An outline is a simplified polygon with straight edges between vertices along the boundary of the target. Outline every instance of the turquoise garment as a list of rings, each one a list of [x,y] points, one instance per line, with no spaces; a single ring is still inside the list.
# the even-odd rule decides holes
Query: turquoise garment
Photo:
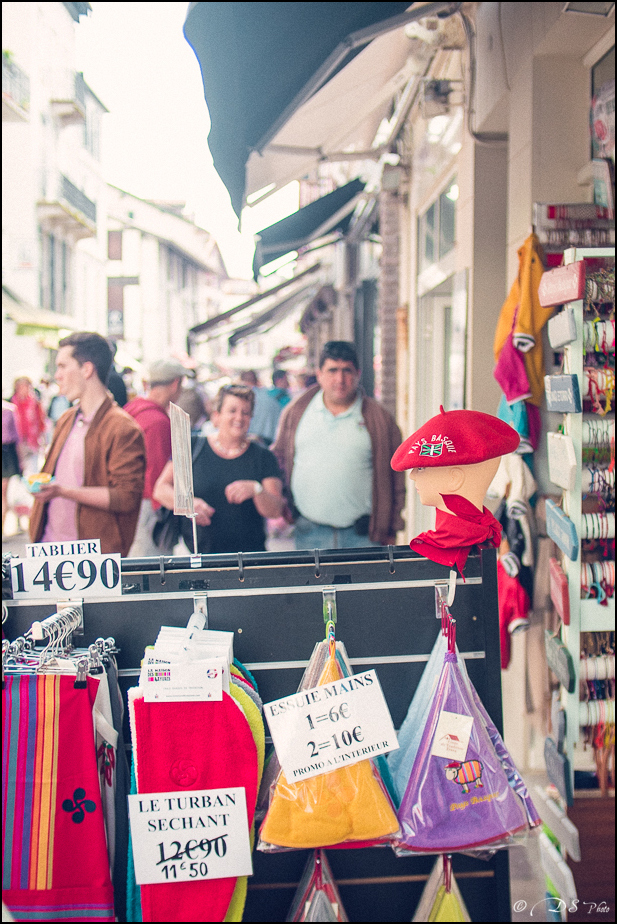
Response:
[[[259,693],[258,686],[253,674],[248,670],[245,665],[240,662],[237,658],[234,658],[233,663],[245,676],[248,680],[253,686],[256,692]]]
[[[429,711],[433,701],[433,693],[441,672],[444,656],[447,650],[447,640],[440,630],[435,644],[421,677],[408,710],[407,715],[398,733],[399,749],[388,754],[387,759],[397,795],[396,804],[399,805],[408,783]]]
[[[136,922],[140,924],[143,920],[141,906],[141,900],[140,889],[136,882],[132,845],[132,841],[129,828],[128,858],[127,869],[127,922]],[[131,762],[131,777],[130,794],[137,794],[137,789],[134,760],[134,756]]]
[[[509,404],[506,400],[505,395],[502,395],[497,414],[500,419],[515,429],[519,436],[529,438],[529,426],[526,402],[522,400]]]

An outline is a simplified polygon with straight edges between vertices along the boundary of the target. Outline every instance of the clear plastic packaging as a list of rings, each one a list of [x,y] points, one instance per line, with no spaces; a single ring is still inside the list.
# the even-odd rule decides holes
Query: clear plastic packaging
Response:
[[[456,655],[452,638],[444,662],[407,786],[400,805],[399,818],[402,834],[397,844],[397,852],[446,853],[495,846],[511,836],[527,829],[528,821],[524,804],[510,784],[506,771],[489,735],[484,718],[478,711],[470,682]],[[442,753],[457,746],[456,735],[451,729],[444,731],[443,713],[470,718],[468,725],[469,742],[456,759],[450,759]]]
[[[301,880],[298,887],[290,910],[286,919],[289,922],[347,922],[348,918],[343,907],[337,887],[324,851],[320,849],[310,854]]]
[[[281,769],[271,787],[268,811],[260,830],[258,849],[267,852],[289,849],[315,848],[329,846],[371,846],[390,842],[398,832],[398,823],[393,805],[379,774],[371,760],[366,760],[307,779],[290,783]],[[330,655],[327,641],[317,645],[298,690],[308,689],[338,680],[352,673],[344,648],[337,642]]]
[[[412,922],[430,922],[434,921],[455,922],[470,922],[471,920],[458,886],[452,873],[450,857],[439,855],[424,889]]]
[[[438,636],[398,736],[400,748],[388,754],[388,763],[393,777],[399,804],[409,781],[416,756],[432,704],[432,700],[448,645],[446,631],[441,631]],[[483,724],[511,787],[522,800],[527,816],[529,827],[534,828],[540,824],[540,818],[534,806],[524,781],[517,769],[498,731],[484,707],[468,675],[464,659],[458,656],[458,667],[469,691],[476,714]],[[511,846],[516,842],[509,836],[501,846]],[[515,841],[522,840],[519,834]]]

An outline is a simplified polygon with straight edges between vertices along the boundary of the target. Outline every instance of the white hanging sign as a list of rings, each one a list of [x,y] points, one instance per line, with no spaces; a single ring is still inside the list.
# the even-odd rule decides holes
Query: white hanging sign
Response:
[[[83,555],[52,554],[48,557],[44,553],[22,559],[10,559],[13,597],[17,599],[46,599],[55,600],[70,593],[82,598],[106,596],[118,596],[121,592],[121,554],[89,554]],[[64,545],[79,545],[83,543],[64,543]]]
[[[154,652],[146,651],[140,674],[140,685],[144,692],[144,701],[150,702],[195,701],[222,701],[224,675],[227,669],[226,661],[221,658],[196,660],[168,658],[161,658]]]
[[[288,782],[297,782],[395,750],[399,747],[388,707],[375,671],[372,670],[316,687],[264,705],[264,714],[267,719],[278,758]]]
[[[128,795],[131,831],[136,879],[138,885],[225,878],[252,875],[252,866],[245,789],[240,787],[221,789]]]

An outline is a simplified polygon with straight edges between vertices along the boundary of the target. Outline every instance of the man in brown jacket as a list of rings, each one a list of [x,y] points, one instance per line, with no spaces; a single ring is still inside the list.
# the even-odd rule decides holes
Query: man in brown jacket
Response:
[[[61,391],[72,403],[79,399],[79,404],[65,412],[58,421],[43,470],[54,475],[54,480],[37,493],[30,521],[30,536],[32,542],[83,539],[101,539],[101,552],[127,555],[134,536],[144,486],[145,452],[143,433],[132,417],[119,408],[105,386],[112,359],[111,351],[105,339],[97,333],[82,332],[73,334],[61,340],[56,363],[56,379]]]
[[[275,442],[271,447],[285,475],[297,515],[295,535],[297,549],[362,547],[394,544],[396,532],[405,526],[401,515],[405,500],[405,478],[391,469],[390,459],[402,440],[401,433],[393,417],[374,399],[361,395],[359,389],[360,370],[354,345],[344,341],[330,341],[323,348],[319,363],[318,383],[299,396],[283,410]]]

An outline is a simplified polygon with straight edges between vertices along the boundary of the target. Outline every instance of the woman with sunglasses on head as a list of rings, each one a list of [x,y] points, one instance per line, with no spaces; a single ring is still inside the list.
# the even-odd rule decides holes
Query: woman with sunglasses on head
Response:
[[[200,554],[246,551],[261,551],[265,549],[265,518],[275,518],[281,515],[284,505],[281,474],[275,457],[270,451],[247,436],[254,405],[254,395],[251,388],[243,385],[228,385],[220,389],[214,404],[212,421],[218,432],[206,437],[194,437],[192,442],[194,491],[198,549]],[[174,509],[174,481],[173,464],[170,460],[154,486],[153,497],[166,508]],[[181,534],[187,546],[193,552],[192,527],[189,518],[181,517]],[[201,447],[195,444],[196,439],[202,440]]]

